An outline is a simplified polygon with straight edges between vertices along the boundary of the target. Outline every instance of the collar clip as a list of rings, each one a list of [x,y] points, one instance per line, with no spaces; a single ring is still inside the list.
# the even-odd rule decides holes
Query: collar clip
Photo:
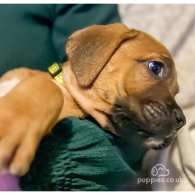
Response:
[[[58,83],[63,84],[64,84],[63,74],[62,70],[62,66],[60,64],[56,63],[52,64],[50,67],[49,65],[48,71],[50,74]]]

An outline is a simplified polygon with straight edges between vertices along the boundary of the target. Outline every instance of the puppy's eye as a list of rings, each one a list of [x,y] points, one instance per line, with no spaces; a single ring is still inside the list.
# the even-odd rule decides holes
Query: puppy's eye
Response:
[[[149,61],[148,64],[148,66],[151,72],[155,75],[161,77],[162,76],[163,68],[163,63],[158,61]]]

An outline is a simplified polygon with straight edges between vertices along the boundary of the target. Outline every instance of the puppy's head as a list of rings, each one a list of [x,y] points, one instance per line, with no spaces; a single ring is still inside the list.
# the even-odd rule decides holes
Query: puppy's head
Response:
[[[94,109],[105,115],[107,122],[106,128],[113,130],[119,135],[128,140],[134,140],[137,144],[142,144],[146,147],[156,149],[161,149],[169,145],[175,136],[177,131],[185,124],[185,118],[182,111],[174,99],[179,90],[174,62],[169,52],[164,46],[149,35],[143,32],[133,29],[128,29],[124,24],[119,24],[92,26],[82,30],[78,31],[71,36],[67,44],[67,54],[79,86],[84,89],[88,89],[93,90],[97,97],[101,97],[101,100],[105,103],[103,107],[97,105]],[[98,121],[98,117],[95,119]]]

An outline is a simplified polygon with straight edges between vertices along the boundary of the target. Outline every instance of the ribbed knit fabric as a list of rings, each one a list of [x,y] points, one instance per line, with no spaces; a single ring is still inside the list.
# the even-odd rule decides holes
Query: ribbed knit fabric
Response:
[[[137,148],[125,142],[120,138],[113,135],[100,128],[92,122],[88,120],[81,120],[71,117],[60,122],[54,129],[51,135],[46,137],[41,144],[35,159],[28,174],[21,179],[21,186],[23,190],[55,190],[60,191],[64,190],[79,191],[85,191],[116,190],[129,190],[125,188],[136,178],[136,171],[139,171],[141,165],[141,161],[145,151],[143,148]]]

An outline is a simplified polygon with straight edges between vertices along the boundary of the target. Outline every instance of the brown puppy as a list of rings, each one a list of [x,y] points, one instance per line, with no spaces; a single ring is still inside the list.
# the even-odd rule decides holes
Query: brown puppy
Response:
[[[167,49],[157,41],[146,33],[133,29],[128,29],[124,24],[113,24],[105,26],[92,26],[76,32],[69,39],[66,48],[69,61],[63,64],[63,77],[64,83],[61,84],[51,78],[49,74],[44,72],[22,68],[11,71],[6,74],[1,78],[0,91],[1,96],[0,101],[0,141],[0,171],[2,172],[8,169],[12,174],[22,175],[26,173],[33,158],[37,147],[42,137],[50,132],[52,127],[61,119],[70,116],[74,116],[79,118],[83,118],[90,114],[102,127],[128,140],[148,148],[160,149],[166,147],[173,139],[178,129],[182,127],[185,123],[185,118],[181,110],[175,102],[174,97],[178,92],[178,86],[176,78],[176,72],[173,60]]]

